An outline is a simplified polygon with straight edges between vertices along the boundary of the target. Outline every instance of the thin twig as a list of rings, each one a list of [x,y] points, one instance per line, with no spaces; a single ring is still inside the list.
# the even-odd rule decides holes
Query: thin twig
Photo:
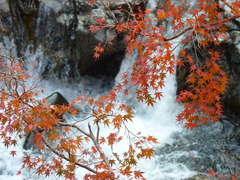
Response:
[[[88,124],[89,132],[90,132],[90,136],[89,136],[92,140],[94,144],[94,145],[100,154],[100,155],[105,163],[108,167],[108,172],[109,170],[110,174],[113,174],[113,171],[111,167],[107,157],[103,151],[100,147],[99,143],[92,132],[92,130],[90,124]]]

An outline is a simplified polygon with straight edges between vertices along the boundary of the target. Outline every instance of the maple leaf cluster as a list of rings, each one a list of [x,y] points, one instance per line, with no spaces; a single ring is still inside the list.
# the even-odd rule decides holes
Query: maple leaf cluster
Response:
[[[132,109],[124,104],[116,101],[117,96],[115,91],[112,91],[107,95],[97,98],[84,95],[75,99],[68,105],[48,105],[46,100],[37,100],[38,93],[35,85],[27,87],[25,83],[29,77],[24,71],[24,62],[20,59],[1,54],[1,68],[0,75],[2,86],[0,93],[1,101],[1,107],[0,136],[5,147],[15,146],[22,139],[29,135],[34,134],[33,143],[34,148],[46,155],[42,157],[40,156],[26,155],[23,159],[22,169],[25,168],[35,171],[37,176],[48,176],[52,174],[65,177],[67,179],[76,179],[75,174],[77,168],[83,168],[90,172],[85,175],[85,179],[117,179],[121,176],[134,177],[138,179],[143,179],[143,173],[135,168],[139,159],[152,157],[154,151],[152,145],[158,143],[156,138],[152,136],[134,135],[128,128],[127,124],[133,121],[134,114]],[[126,148],[126,152],[120,153],[114,147],[125,139],[131,144]],[[61,117],[65,112],[72,116],[72,121],[67,122]],[[17,155],[17,151],[12,150],[10,153],[13,157]],[[78,113],[82,117],[75,118]],[[109,150],[105,152],[107,146]],[[21,170],[17,173],[21,175]],[[102,133],[105,131],[109,133]]]
[[[221,59],[219,52],[209,49],[207,53],[200,55],[204,57],[204,62],[199,61],[197,55],[194,58],[183,49],[178,55],[174,52],[178,47],[182,47],[192,43],[198,51],[205,50],[210,45],[220,46],[222,39],[228,39],[226,24],[229,22],[240,17],[239,9],[239,1],[233,1],[230,3],[224,0],[218,2],[205,0],[197,1],[194,5],[184,0],[180,2],[167,1],[158,6],[156,11],[146,10],[144,12],[140,10],[132,17],[123,22],[119,22],[113,25],[109,24],[101,24],[98,28],[114,29],[118,35],[124,32],[127,45],[126,50],[128,55],[132,55],[137,52],[137,58],[132,67],[132,71],[123,73],[122,80],[115,88],[115,92],[123,92],[127,95],[130,88],[135,87],[135,93],[138,101],[143,102],[150,106],[154,106],[158,99],[162,98],[162,89],[165,83],[165,79],[168,74],[175,74],[176,65],[180,68],[186,64],[190,64],[189,74],[186,82],[190,88],[180,93],[176,102],[183,103],[184,107],[182,112],[177,117],[177,121],[184,122],[186,127],[190,129],[211,121],[215,123],[222,114],[222,108],[221,97],[226,91],[228,80],[227,75],[217,61]],[[230,12],[225,11],[224,7],[231,8]],[[149,18],[149,14],[155,14],[155,18]],[[185,63],[184,58],[188,60]]]
[[[228,40],[228,35],[226,26],[230,22],[240,17],[240,3],[238,0],[228,1],[223,0],[219,1],[209,0],[204,0],[196,1],[194,4],[184,0],[175,2],[175,1],[166,0],[159,5],[156,10],[152,11],[148,9],[144,11],[140,10],[132,15],[133,18],[127,18],[124,22],[120,21],[115,24],[102,24],[97,28],[104,29],[114,29],[117,35],[124,34],[127,44],[126,51],[129,56],[137,54],[136,60],[132,66],[132,71],[123,73],[121,81],[113,90],[118,93],[122,92],[127,96],[130,88],[134,87],[137,100],[145,103],[149,106],[153,106],[162,96],[162,89],[165,83],[166,76],[170,74],[175,74],[176,64],[181,70],[181,67],[189,66],[189,73],[186,82],[188,88],[180,92],[176,100],[179,103],[183,104],[183,109],[177,117],[177,121],[185,124],[186,128],[191,129],[210,122],[217,122],[223,111],[222,96],[226,91],[228,81],[227,74],[223,71],[221,66],[218,62],[221,58],[220,53],[209,48],[210,45],[219,46],[222,42]],[[176,55],[177,49],[189,46],[194,46],[195,50],[200,51],[202,61],[199,60],[198,53],[190,56],[184,48]],[[150,18],[149,14],[154,14],[155,18]],[[207,53],[201,53],[202,50]]]

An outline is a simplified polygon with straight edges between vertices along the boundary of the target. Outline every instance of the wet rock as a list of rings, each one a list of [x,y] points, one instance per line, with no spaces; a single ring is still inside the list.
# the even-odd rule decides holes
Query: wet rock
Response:
[[[55,92],[53,93],[46,98],[49,105],[68,105],[69,103],[66,99],[62,94],[58,92]]]
[[[0,7],[6,11],[1,11],[1,16],[3,20],[0,25],[0,31],[14,38],[15,43],[18,51],[17,55],[20,57],[26,56],[25,52],[28,50],[30,43],[32,54],[39,49],[44,50],[43,56],[37,60],[40,67],[40,73],[43,78],[54,79],[58,78],[67,82],[75,82],[83,76],[89,75],[95,77],[103,76],[108,77],[113,80],[120,68],[121,62],[125,55],[125,49],[126,45],[124,41],[124,34],[115,35],[115,31],[107,30],[99,31],[96,35],[89,33],[89,26],[94,24],[97,18],[102,18],[110,24],[114,22],[115,14],[118,10],[119,1],[96,1],[97,5],[90,5],[87,1],[69,0],[61,0],[63,1],[53,0],[50,1],[46,0],[24,0],[2,0],[5,5]],[[113,46],[106,46],[104,52],[98,60],[93,57],[94,51],[94,47],[100,43],[104,43],[113,36],[117,36],[113,41]],[[146,0],[136,1],[132,0],[128,1],[135,12],[140,9],[144,12],[147,2]],[[109,12],[109,8],[113,8],[113,12]],[[124,11],[128,11],[127,7],[125,2],[126,7]],[[125,16],[130,14],[125,12]]]
[[[8,12],[10,11],[9,4],[8,6],[7,0],[1,0],[0,3],[0,7],[1,11]]]
[[[197,173],[201,175],[207,175],[209,170],[213,170],[215,172],[222,175],[226,174],[230,174],[233,172],[237,172],[236,168],[240,166],[240,160],[239,156],[240,152],[240,145],[233,136],[234,132],[234,125],[227,121],[223,121],[223,123],[209,124],[201,127],[195,128],[193,130],[180,133],[178,132],[173,135],[170,142],[164,146],[156,150],[156,154],[159,162],[163,163],[184,164],[189,170]],[[193,178],[197,178],[197,176]]]
[[[11,38],[14,37],[15,42],[18,47],[18,54],[17,54],[19,57],[23,55],[21,51],[26,49],[28,44],[26,43],[31,43],[35,42],[35,37],[34,32],[37,24],[36,20],[38,15],[39,1],[35,0],[28,0],[24,1],[20,0],[8,0],[8,4],[10,11],[6,13],[1,14],[2,18],[6,20],[5,25],[7,25],[9,29],[10,28],[11,28],[10,35]]]
[[[101,57],[97,61],[93,56],[93,48],[101,42],[105,42],[107,38],[115,34],[109,34],[108,31],[102,31],[95,36],[95,35],[89,33],[89,25],[94,24],[96,18],[102,17],[111,22],[111,18],[103,6],[93,6],[86,2],[81,2],[76,0],[62,1],[53,0],[51,1],[41,0],[43,1],[31,0],[24,1],[22,0],[16,0],[2,1],[0,3],[5,5],[1,7],[1,17],[0,32],[5,35],[13,37],[18,51],[17,56],[21,57],[26,56],[25,52],[28,50],[30,43],[32,53],[38,49],[44,51],[43,56],[37,60],[40,67],[39,70],[43,78],[60,79],[64,79],[66,76],[67,81],[74,81],[86,75],[98,77],[99,76],[105,76],[114,79],[120,67],[121,62],[125,54],[125,45],[123,41],[123,36],[119,35],[113,41],[113,47],[107,47]]]

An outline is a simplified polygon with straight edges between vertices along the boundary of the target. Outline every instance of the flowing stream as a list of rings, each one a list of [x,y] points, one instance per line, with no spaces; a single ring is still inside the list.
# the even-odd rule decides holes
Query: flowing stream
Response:
[[[160,143],[160,147],[163,146],[167,142],[171,142],[171,135],[176,132],[181,132],[182,130],[181,126],[176,124],[175,118],[181,107],[179,104],[175,103],[176,93],[176,80],[174,76],[169,76],[166,80],[166,84],[163,90],[164,98],[156,104],[155,108],[148,107],[144,104],[138,103],[135,106],[136,116],[134,119],[133,124],[129,124],[131,130],[135,132],[141,131],[143,135],[152,135],[157,137]],[[96,96],[102,93],[106,93],[108,90],[104,84],[104,79],[96,79],[82,78],[79,84],[75,84],[71,86],[65,86],[59,82],[56,83],[47,81],[41,81],[40,86],[45,92],[39,95],[39,99],[47,96],[53,92],[59,92],[70,101],[78,96],[83,91],[87,92],[87,94]],[[145,172],[146,172],[145,177],[150,180],[171,179],[180,179],[194,175],[192,174],[194,173],[187,169],[183,164],[180,166],[165,160],[159,163],[158,155],[150,160],[143,160],[139,162],[138,168]],[[18,147],[7,149],[1,145],[0,170],[0,179],[31,179],[33,174],[29,173],[25,169],[21,175],[16,175],[16,173],[21,167],[22,156],[27,153],[31,153],[31,150],[25,151],[22,147],[22,143],[18,143]],[[27,52],[28,68],[28,72],[31,73],[32,77],[38,77],[39,67],[34,60],[41,57],[43,53],[40,49],[36,54],[31,54],[31,52]],[[121,73],[129,69],[135,59],[134,55],[133,57],[126,57],[123,61],[119,74],[116,78],[116,83],[121,76]],[[14,150],[18,151],[17,156],[13,158],[9,154],[10,150]],[[5,44],[10,46],[11,42],[6,38]],[[82,176],[82,170],[79,169],[79,180]],[[30,84],[35,80],[32,78],[26,83]],[[55,179],[54,175],[46,179]],[[45,177],[41,177],[38,179],[45,179]],[[124,99],[120,99],[120,101],[125,101]]]

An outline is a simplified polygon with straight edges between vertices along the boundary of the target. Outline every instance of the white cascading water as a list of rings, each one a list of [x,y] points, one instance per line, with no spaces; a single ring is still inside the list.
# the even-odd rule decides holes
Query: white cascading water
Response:
[[[175,76],[168,76],[166,79],[166,83],[163,89],[163,97],[161,101],[157,102],[154,108],[152,108],[140,103],[135,106],[136,111],[136,115],[132,124],[129,124],[130,128],[133,132],[137,132],[141,131],[143,135],[152,135],[158,138],[160,143],[159,148],[167,142],[171,142],[171,134],[182,131],[181,126],[176,124],[176,115],[181,110],[181,106],[175,102],[176,94],[176,80]],[[150,180],[183,179],[192,176],[193,172],[189,171],[184,165],[178,166],[169,162],[163,162],[159,163],[157,155],[150,160],[141,160],[137,168],[144,172],[146,179]],[[17,147],[8,149],[8,151],[1,143],[0,172],[4,173],[0,174],[0,179],[17,180],[26,178],[30,180],[33,176],[29,173],[25,169],[21,175],[16,175],[16,172],[21,168],[22,158],[26,153],[31,153],[31,150],[27,151],[24,151],[20,142]],[[39,98],[45,97],[54,92],[58,91],[70,101],[75,98],[80,94],[79,89],[86,88],[87,80],[83,80],[81,83],[72,87],[64,87],[63,85],[55,84],[51,82],[43,81],[40,87],[45,90],[45,93],[40,95]],[[34,59],[41,58],[42,54],[41,49],[35,54],[28,53],[29,71],[33,77],[37,76],[37,67]],[[121,73],[130,70],[132,64],[136,57],[126,57],[123,61],[120,71],[116,79],[116,83],[121,76]],[[9,154],[10,150],[15,150],[18,152],[16,157],[12,158]],[[41,177],[38,179],[47,179],[52,180],[57,178],[54,175],[49,177]],[[81,169],[78,169],[79,173],[79,177],[77,178],[81,179],[83,174]],[[100,92],[95,92],[89,88],[90,92],[88,93],[97,95]],[[32,84],[32,80],[29,80],[28,84]],[[125,101],[123,98],[119,101]],[[175,49],[176,53],[179,50]],[[98,86],[98,83],[93,86]],[[98,87],[93,89],[99,89]]]
[[[136,132],[141,131],[145,135],[152,135],[158,138],[160,143],[158,149],[165,145],[166,142],[171,143],[171,135],[177,132],[181,133],[183,129],[180,125],[176,123],[176,115],[181,111],[181,106],[176,103],[176,88],[177,90],[176,81],[176,77],[168,75],[166,79],[165,87],[163,89],[163,98],[155,104],[154,108],[148,107],[144,104],[138,103],[135,108],[137,113],[134,119],[133,130]],[[145,174],[146,179],[153,180],[166,180],[171,179],[178,180],[190,177],[194,175],[194,173],[187,169],[183,163],[180,166],[170,162],[159,162],[157,155],[150,160],[141,160],[138,166]],[[123,60],[119,75],[123,72],[130,70],[132,63],[135,57],[131,57]],[[119,76],[118,75],[117,79],[121,77]],[[176,53],[178,51],[176,48]]]

